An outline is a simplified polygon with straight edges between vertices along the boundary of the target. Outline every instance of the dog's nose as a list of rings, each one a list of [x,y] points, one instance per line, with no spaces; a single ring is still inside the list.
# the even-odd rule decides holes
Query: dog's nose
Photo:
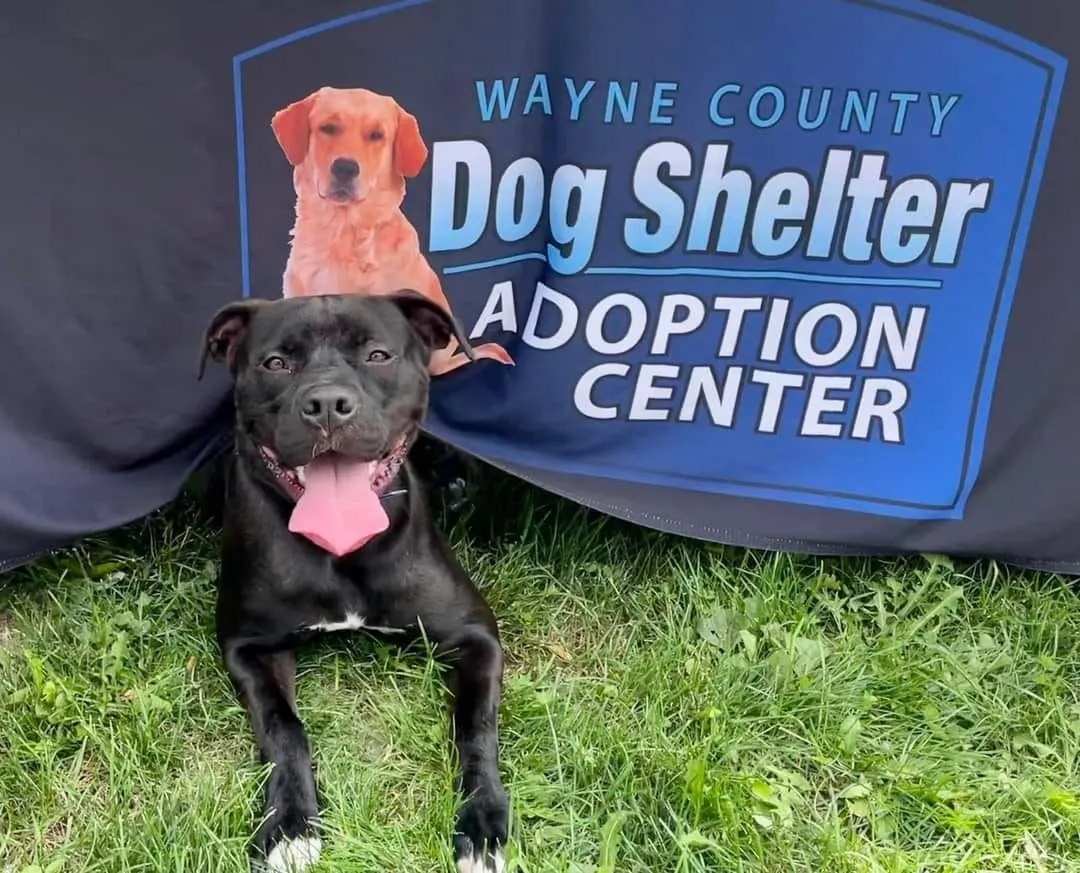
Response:
[[[352,181],[358,177],[360,170],[359,163],[355,160],[347,158],[336,158],[331,165],[331,174],[338,180],[346,182]]]
[[[359,407],[359,396],[349,389],[338,387],[320,387],[312,390],[305,396],[300,410],[302,419],[309,424],[327,432],[345,424],[356,415]]]

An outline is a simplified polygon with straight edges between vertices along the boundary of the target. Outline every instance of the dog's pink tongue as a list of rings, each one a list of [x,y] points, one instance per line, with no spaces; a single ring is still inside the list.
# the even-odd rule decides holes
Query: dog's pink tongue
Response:
[[[354,461],[336,454],[318,456],[306,466],[304,492],[292,512],[289,523],[289,530],[305,537],[337,557],[353,552],[389,526],[389,519],[378,496],[372,489],[371,482],[375,462]]]

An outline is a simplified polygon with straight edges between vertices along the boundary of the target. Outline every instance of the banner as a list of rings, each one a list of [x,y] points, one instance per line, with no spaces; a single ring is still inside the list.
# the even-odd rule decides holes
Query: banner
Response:
[[[1080,551],[1070,520],[1080,514],[1070,433],[1080,421],[1080,402],[1068,376],[1080,329],[1068,253],[1078,234],[1076,150],[1080,106],[1067,76],[1080,40],[1080,9],[1062,0],[1020,8],[1006,0],[933,4],[904,0],[825,0],[663,4],[650,0],[401,0],[391,3],[172,5],[139,12],[158,51],[126,49],[125,70],[147,74],[113,93],[108,112],[125,119],[107,131],[49,116],[60,141],[91,146],[66,192],[88,200],[95,184],[128,191],[120,224],[145,226],[129,237],[90,219],[76,245],[53,248],[59,264],[112,266],[39,272],[12,306],[16,326],[39,317],[21,309],[42,293],[79,302],[81,286],[111,330],[116,375],[101,387],[77,365],[102,347],[75,326],[50,330],[74,340],[42,389],[35,379],[50,357],[25,339],[29,387],[3,389],[4,441],[41,488],[7,488],[0,509],[2,561],[95,529],[163,501],[228,432],[225,376],[198,385],[174,362],[191,358],[204,320],[231,297],[384,292],[406,284],[449,306],[480,353],[477,361],[450,360],[434,379],[430,432],[545,488],[640,524],[721,542],[823,553],[930,551],[989,556],[1076,573]],[[111,497],[53,523],[75,484],[47,460],[73,455]],[[50,62],[71,70],[121,40],[108,23],[85,22],[99,42],[78,54],[76,34],[40,35],[57,43]],[[60,411],[74,394],[95,402],[95,438],[67,429]],[[15,197],[31,210],[54,175],[43,154]],[[115,158],[139,114],[142,169],[127,174]],[[43,423],[19,420],[20,390],[49,397]],[[158,449],[129,447],[131,418],[151,422]],[[148,321],[171,336],[147,344]],[[112,269],[125,277],[100,293]]]

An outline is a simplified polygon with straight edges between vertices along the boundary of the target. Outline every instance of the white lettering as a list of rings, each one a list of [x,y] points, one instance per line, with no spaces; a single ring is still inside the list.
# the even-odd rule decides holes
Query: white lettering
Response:
[[[828,397],[828,392],[832,390],[850,390],[853,378],[849,376],[817,376],[811,379],[800,432],[804,436],[817,436],[838,437],[842,435],[843,427],[842,423],[822,421],[822,416],[828,413],[842,413],[846,406],[846,400]]]
[[[476,339],[482,336],[488,327],[493,324],[498,324],[503,331],[517,333],[517,315],[512,282],[505,281],[494,284],[482,311],[469,335],[470,340]]]
[[[590,312],[587,318],[585,328],[586,341],[590,348],[602,354],[611,355],[624,354],[640,342],[648,327],[648,312],[643,301],[633,295],[625,293],[616,293],[602,299]],[[621,338],[609,341],[604,336],[604,323],[609,313],[617,307],[625,308],[629,317],[629,322],[625,332]]]
[[[668,409],[649,407],[650,400],[671,400],[675,390],[673,386],[658,386],[653,383],[658,378],[673,380],[680,376],[680,369],[677,365],[661,364],[641,364],[632,398],[628,419],[643,421],[649,420],[658,421],[666,421],[671,413]]]
[[[873,306],[859,365],[864,368],[874,368],[879,367],[882,344],[887,348],[892,367],[897,370],[910,371],[914,369],[915,361],[921,342],[923,330],[928,311],[926,306],[915,305],[911,309],[906,328],[901,330],[897,313],[891,306]]]
[[[714,310],[728,313],[717,352],[717,358],[731,357],[736,353],[737,345],[742,332],[743,318],[747,312],[760,310],[764,301],[759,297],[715,297],[713,303]]]
[[[574,406],[583,415],[589,418],[599,420],[610,420],[618,417],[618,408],[614,406],[601,406],[595,403],[592,398],[593,390],[600,379],[611,376],[618,377],[624,377],[630,372],[629,364],[611,362],[597,365],[586,371],[577,382],[574,392]]]
[[[692,333],[704,324],[707,309],[699,297],[688,294],[666,294],[662,299],[658,321],[650,351],[654,355],[668,354],[669,341],[672,336]],[[675,317],[680,310],[685,312],[684,318]]]
[[[850,354],[858,338],[858,316],[855,310],[843,303],[831,302],[815,305],[800,317],[796,326],[794,337],[794,350],[799,359],[809,367],[831,367],[843,360]],[[831,348],[820,352],[815,348],[814,341],[816,331],[825,319],[835,319],[838,324],[838,334]]]
[[[869,439],[875,419],[880,423],[881,437],[885,442],[902,443],[902,432],[899,414],[908,401],[908,390],[906,385],[898,380],[886,378],[867,378],[864,383],[852,428],[852,436],[858,439]]]
[[[759,370],[755,370],[751,377],[751,381],[757,384],[765,385],[766,389],[756,430],[763,433],[776,433],[783,404],[785,391],[789,389],[801,388],[806,378],[801,374]]]
[[[536,288],[528,318],[520,339],[528,345],[539,350],[550,350],[558,348],[568,343],[576,331],[579,315],[577,307],[571,298],[553,289],[541,282],[537,282]],[[548,337],[540,337],[537,331],[545,302],[552,304],[558,312],[559,328]]]
[[[742,367],[736,366],[729,367],[724,374],[722,392],[719,387],[713,370],[706,366],[693,366],[687,381],[685,397],[678,416],[679,421],[694,421],[699,406],[704,402],[709,418],[714,425],[729,428],[733,426],[744,371]]]

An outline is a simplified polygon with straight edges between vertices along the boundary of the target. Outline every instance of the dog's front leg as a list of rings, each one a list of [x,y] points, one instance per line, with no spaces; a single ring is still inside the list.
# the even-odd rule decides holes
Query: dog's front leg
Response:
[[[503,654],[498,638],[487,628],[473,626],[448,641],[447,656],[454,667],[448,681],[454,698],[453,709],[454,738],[459,757],[459,790],[465,801],[459,815],[454,842],[459,873],[500,873],[503,869],[503,847],[507,838],[509,803],[499,774],[498,721],[503,671]]]
[[[222,646],[224,660],[230,676],[249,713],[262,760],[272,765],[266,797],[266,815],[255,837],[253,867],[273,873],[299,873],[317,861],[321,852],[321,842],[316,832],[317,798],[309,745],[303,726],[292,704],[292,685],[295,679],[295,662],[289,652],[266,653],[243,641],[226,641]]]

